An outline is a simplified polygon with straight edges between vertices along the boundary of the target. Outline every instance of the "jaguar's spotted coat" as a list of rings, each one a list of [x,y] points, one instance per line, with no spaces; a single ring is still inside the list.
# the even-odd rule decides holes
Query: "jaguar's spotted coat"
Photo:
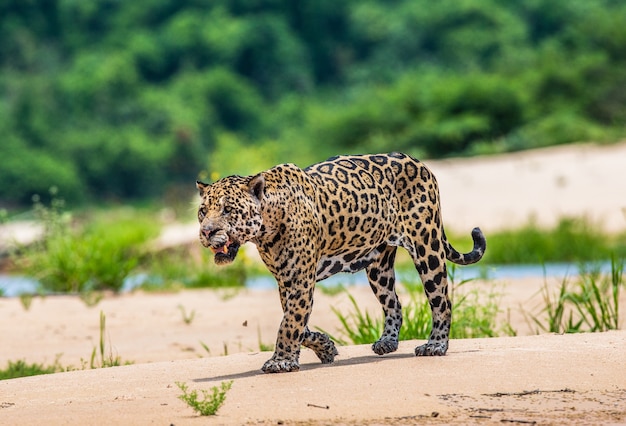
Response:
[[[402,318],[401,307],[395,289],[394,262],[397,248],[402,247],[410,253],[421,279],[432,310],[432,330],[428,342],[415,349],[415,355],[444,355],[447,351],[451,317],[451,303],[449,299],[445,259],[461,265],[478,262],[484,254],[487,242],[479,228],[472,230],[474,249],[466,254],[460,254],[447,241],[442,223],[437,182],[434,176],[424,164],[404,154],[394,153],[381,155],[339,156],[303,169],[291,164],[283,164],[256,175],[247,177],[233,176],[222,179],[210,185],[196,182],[202,199],[198,212],[201,244],[215,252],[215,262],[221,264],[233,261],[241,244],[249,241],[256,244],[262,259],[277,281],[284,315],[278,333],[275,352],[262,368],[266,372],[297,371],[301,344],[312,349],[323,363],[332,363],[337,353],[334,343],[325,334],[309,330],[307,325],[312,306],[315,283],[339,272],[354,272],[365,269],[371,287],[381,304],[386,317],[384,329],[379,339],[371,346],[374,352],[381,355],[396,351]]]

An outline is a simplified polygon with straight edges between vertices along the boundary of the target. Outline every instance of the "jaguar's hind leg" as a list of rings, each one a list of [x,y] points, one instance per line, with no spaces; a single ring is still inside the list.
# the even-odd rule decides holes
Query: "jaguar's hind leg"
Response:
[[[385,250],[368,266],[366,270],[370,286],[381,304],[385,315],[385,322],[384,329],[381,336],[372,346],[372,350],[376,353],[380,355],[396,351],[398,347],[399,332],[402,324],[402,312],[395,288],[395,277],[394,266],[396,251],[397,248],[392,246],[386,246]]]
[[[424,250],[419,251],[425,254],[414,258],[415,265],[423,284],[425,293],[427,297],[432,313],[432,327],[429,339],[426,344],[419,346],[415,349],[415,355],[420,356],[445,355],[447,351],[451,324],[451,313],[452,305],[448,295],[448,290],[447,273],[445,259],[445,253],[441,245],[432,241]],[[439,251],[434,249],[439,247]]]
[[[305,327],[304,338],[302,345],[314,351],[317,356],[323,364],[326,364],[334,362],[334,358],[339,354],[334,343],[329,336],[323,333],[310,331],[308,327]]]

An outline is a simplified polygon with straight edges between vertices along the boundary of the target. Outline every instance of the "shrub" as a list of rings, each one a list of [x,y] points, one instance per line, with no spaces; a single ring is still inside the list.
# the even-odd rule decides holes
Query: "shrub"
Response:
[[[84,227],[78,226],[71,221],[71,216],[63,211],[63,201],[54,197],[48,208],[39,199],[35,197],[34,210],[37,219],[45,225],[45,235],[43,240],[23,250],[17,259],[18,268],[39,280],[43,290],[50,292],[62,292],[81,293],[105,290],[120,291],[126,278],[139,262],[141,245],[150,238],[155,236],[159,229],[154,220],[142,220],[123,213],[110,215]]]

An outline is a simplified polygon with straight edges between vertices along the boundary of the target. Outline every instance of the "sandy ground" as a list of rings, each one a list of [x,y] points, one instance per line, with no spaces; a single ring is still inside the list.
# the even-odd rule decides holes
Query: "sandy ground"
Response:
[[[464,291],[499,292],[503,321],[508,319],[519,336],[484,339],[453,340],[446,357],[418,358],[411,355],[418,342],[403,342],[397,353],[379,358],[367,346],[342,346],[336,363],[322,367],[310,350],[302,350],[300,373],[265,375],[258,370],[271,353],[260,350],[273,342],[281,315],[278,296],[274,290],[204,290],[173,293],[137,293],[105,297],[96,307],[89,307],[74,296],[35,298],[26,310],[19,298],[0,298],[0,366],[23,358],[26,362],[59,363],[76,371],[44,376],[0,381],[0,425],[68,424],[356,424],[564,424],[626,424],[626,331],[575,335],[536,334],[527,316],[539,312],[543,279],[504,279],[493,282],[473,281]],[[480,225],[488,236],[489,229],[519,224],[533,216],[541,223],[553,223],[562,215],[586,215],[614,231],[626,230],[624,183],[626,179],[626,143],[604,147],[572,146],[480,159],[428,162],[440,181],[445,222],[456,231]],[[200,418],[178,398],[177,382],[185,382],[193,389],[207,389],[229,379],[234,383],[217,417]],[[346,294],[329,295],[318,289],[311,324],[338,335],[339,322],[331,308],[348,312],[351,306]],[[106,353],[133,365],[95,370],[87,369],[93,349],[99,347],[99,312],[106,314]],[[368,288],[356,287],[349,290],[362,308],[377,314],[380,308]],[[559,278],[546,279],[552,289],[560,283]],[[187,239],[185,228],[180,228],[181,240]],[[622,313],[626,307],[626,300],[622,294]],[[183,320],[194,313],[189,325]]]
[[[264,375],[259,368],[272,353],[260,351],[262,345],[272,344],[281,315],[277,293],[271,290],[210,291],[204,290],[164,294],[131,294],[107,297],[92,309],[74,296],[35,298],[27,311],[17,298],[0,299],[3,326],[0,341],[0,364],[19,359],[50,364],[58,359],[61,365],[79,370],[21,379],[0,381],[0,424],[80,424],[275,424],[304,422],[308,424],[411,424],[486,423],[508,420],[515,422],[613,424],[626,423],[626,335],[625,331],[576,335],[525,335],[533,332],[523,313],[539,314],[541,280],[529,279],[496,283],[472,282],[473,288],[486,294],[496,290],[501,294],[501,307],[520,336],[483,339],[452,340],[447,357],[417,358],[411,354],[418,342],[403,342],[397,353],[382,358],[372,353],[368,345],[341,347],[336,364],[322,367],[311,351],[304,349],[301,356],[302,370],[296,374]],[[235,383],[217,417],[200,419],[176,397],[181,393],[174,383],[185,382],[193,389],[207,389],[229,379]],[[351,305],[345,293],[330,295],[318,291],[311,323],[339,336],[339,322],[331,310],[332,306],[349,313]],[[133,365],[95,370],[87,369],[91,354],[99,344],[99,311],[106,315],[106,353]],[[378,314],[377,303],[367,287],[348,288],[363,309]],[[185,323],[180,307],[195,314],[190,324]],[[622,312],[626,307],[626,298],[622,297]]]

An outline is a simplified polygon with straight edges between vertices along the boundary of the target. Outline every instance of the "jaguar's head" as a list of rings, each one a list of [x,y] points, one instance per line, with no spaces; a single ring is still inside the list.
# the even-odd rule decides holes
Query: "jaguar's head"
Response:
[[[254,238],[261,228],[262,222],[260,211],[262,195],[265,187],[264,175],[260,174],[252,177],[231,176],[222,179],[212,184],[207,184],[197,181],[196,185],[202,200],[198,210],[198,218],[200,225],[199,237],[203,246],[209,248],[215,255],[214,260],[216,264],[226,264],[232,262],[235,258],[240,246]]]

